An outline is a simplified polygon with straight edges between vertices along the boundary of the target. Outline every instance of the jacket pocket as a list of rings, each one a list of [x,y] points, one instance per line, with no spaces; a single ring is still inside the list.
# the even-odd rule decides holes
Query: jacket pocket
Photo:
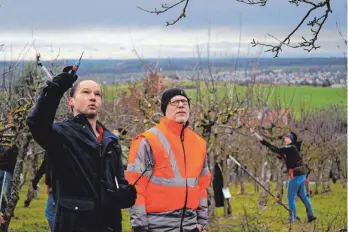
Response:
[[[69,210],[78,212],[83,211],[89,211],[93,210],[95,206],[95,202],[91,200],[87,200],[72,198],[63,197],[59,199],[58,204],[62,207]]]
[[[98,230],[98,215],[95,214],[95,202],[92,200],[87,200],[75,198],[65,197],[61,197],[58,201],[58,212],[56,216],[56,220],[55,231],[91,231]]]

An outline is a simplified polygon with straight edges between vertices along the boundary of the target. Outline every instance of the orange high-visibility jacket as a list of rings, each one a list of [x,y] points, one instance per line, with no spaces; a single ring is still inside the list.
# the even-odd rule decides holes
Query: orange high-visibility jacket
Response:
[[[186,206],[185,217],[183,226],[185,231],[192,230],[195,228],[197,223],[204,225],[207,224],[208,211],[207,207],[207,189],[211,180],[211,175],[208,168],[206,154],[206,144],[204,140],[190,129],[163,116],[159,124],[144,133],[139,135],[133,139],[130,150],[126,177],[131,185],[139,178],[146,168],[148,169],[136,184],[137,194],[137,199],[135,205],[130,210],[132,227],[145,231],[178,231],[180,226],[182,213],[186,201]]]

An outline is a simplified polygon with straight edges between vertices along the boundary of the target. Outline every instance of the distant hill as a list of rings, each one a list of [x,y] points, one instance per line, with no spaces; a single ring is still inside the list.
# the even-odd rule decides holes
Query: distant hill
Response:
[[[212,59],[211,65],[215,68],[223,68],[228,69],[237,67],[237,69],[242,69],[254,67],[258,62],[261,69],[263,69],[281,67],[309,67],[318,66],[322,68],[327,67],[327,68],[341,66],[343,68],[346,63],[346,58],[259,58],[249,58],[229,59],[224,59]],[[145,70],[142,63],[138,59],[116,60],[97,60],[83,59],[81,62],[81,67],[79,71],[79,75],[112,74],[116,74],[137,73],[142,72]],[[200,67],[205,70],[208,66],[207,63],[207,59],[203,58],[200,65],[197,58],[178,58],[172,59],[169,58],[165,59],[143,59],[150,67],[155,67],[157,63],[159,67],[163,71],[181,71],[186,70],[191,71]],[[8,67],[11,62],[5,61],[0,62],[0,67]],[[19,63],[19,67],[23,67],[24,64],[30,63],[35,64],[34,61],[24,61]],[[57,60],[55,64],[65,64],[66,60]],[[44,61],[44,66],[49,67],[48,61]],[[68,64],[73,64],[75,60],[69,60]]]

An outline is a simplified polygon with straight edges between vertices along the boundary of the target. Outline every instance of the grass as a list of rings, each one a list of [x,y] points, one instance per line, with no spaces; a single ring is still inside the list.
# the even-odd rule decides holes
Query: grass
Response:
[[[282,207],[277,204],[270,198],[266,209],[259,209],[257,206],[257,194],[253,194],[254,188],[253,182],[246,185],[247,195],[238,195],[239,189],[233,185],[230,186],[232,197],[231,203],[232,209],[232,217],[223,217],[223,208],[216,208],[214,221],[207,230],[210,231],[289,231],[289,224],[286,223],[288,218],[287,211]],[[326,231],[331,221],[332,222],[330,231],[336,231],[347,227],[347,189],[343,189],[340,183],[332,184],[332,192],[315,195],[311,200],[313,208],[318,220],[313,223],[299,223],[293,225],[291,231]],[[20,199],[15,211],[15,215],[10,225],[10,231],[19,231],[23,232],[30,231],[48,231],[48,225],[44,214],[44,210],[47,198],[45,190],[39,190],[37,199],[33,200],[29,208],[24,208],[23,203],[27,187],[28,186],[24,186],[20,194]],[[130,231],[129,215],[127,210],[123,210],[123,231]],[[297,200],[297,209],[298,215],[301,219],[305,220],[305,209],[301,201]],[[282,202],[286,203],[286,197],[284,197]],[[45,189],[44,185],[41,185],[41,189]]]
[[[288,221],[288,212],[271,198],[268,199],[267,207],[261,210],[257,204],[258,195],[253,193],[254,189],[254,185],[250,183],[246,186],[246,191],[250,195],[238,195],[239,190],[238,187],[231,186],[232,200],[231,199],[232,213],[232,217],[224,217],[223,212],[223,208],[216,208],[214,224],[207,230],[211,231],[327,231],[330,226],[329,231],[337,231],[347,227],[347,189],[343,189],[340,183],[331,184],[332,192],[318,194],[313,196],[311,199],[312,206],[315,214],[318,218],[314,223],[299,223],[291,225],[291,230]],[[306,218],[306,210],[302,203],[298,198],[297,203],[297,214],[303,222]],[[287,203],[285,194],[283,197],[283,204]],[[315,187],[311,186],[312,192]],[[272,184],[272,189],[275,188]]]
[[[342,88],[326,88],[322,87],[302,86],[269,86],[265,85],[263,86],[254,86],[253,90],[254,94],[254,100],[256,103],[256,96],[263,94],[263,101],[270,105],[272,107],[280,104],[282,108],[289,108],[294,111],[298,111],[303,105],[308,109],[323,108],[334,104],[338,105],[347,106],[347,92]],[[218,89],[218,96],[232,95],[231,86],[224,87],[220,86]],[[245,94],[246,88],[245,86],[237,86],[237,92],[239,97],[243,98]],[[194,99],[196,98],[196,90],[189,90],[188,95]],[[205,99],[207,95],[207,89],[203,88],[202,90],[203,94],[203,99]]]
[[[346,108],[347,104],[347,93],[345,89],[341,88],[302,86],[278,86],[260,85],[262,86],[255,85],[253,89],[254,95],[254,104],[261,105],[266,102],[271,107],[280,106],[284,109],[288,107],[295,116],[299,116],[301,109],[310,110],[321,108],[325,108],[331,105],[338,105],[343,107],[341,108]],[[103,88],[105,99],[111,100],[117,98],[117,94],[123,91],[128,92],[127,84],[123,84],[121,85],[112,85],[104,86]],[[217,83],[218,91],[218,96],[221,97],[228,95],[232,95],[232,85],[224,83]],[[245,96],[246,86],[236,86],[236,91],[238,94],[240,100]],[[203,82],[201,82],[201,91],[203,99],[208,99],[208,91]],[[196,90],[186,88],[187,92],[190,98],[192,98],[194,104],[196,97]],[[186,81],[180,84],[184,87],[192,87],[196,85],[196,83],[191,81]],[[263,94],[264,97],[261,103],[257,103],[257,96]]]

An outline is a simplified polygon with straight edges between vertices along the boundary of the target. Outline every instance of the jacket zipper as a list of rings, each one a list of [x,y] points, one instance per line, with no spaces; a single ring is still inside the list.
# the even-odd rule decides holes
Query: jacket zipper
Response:
[[[185,191],[186,195],[185,196],[185,200],[183,209],[183,213],[181,219],[180,228],[180,232],[184,232],[183,225],[184,218],[186,211],[187,202],[188,196],[188,187],[186,175],[187,171],[186,170],[186,156],[184,144],[184,133],[185,125],[184,124],[181,132],[180,137],[180,138],[182,146],[184,156],[184,160],[185,176]]]

